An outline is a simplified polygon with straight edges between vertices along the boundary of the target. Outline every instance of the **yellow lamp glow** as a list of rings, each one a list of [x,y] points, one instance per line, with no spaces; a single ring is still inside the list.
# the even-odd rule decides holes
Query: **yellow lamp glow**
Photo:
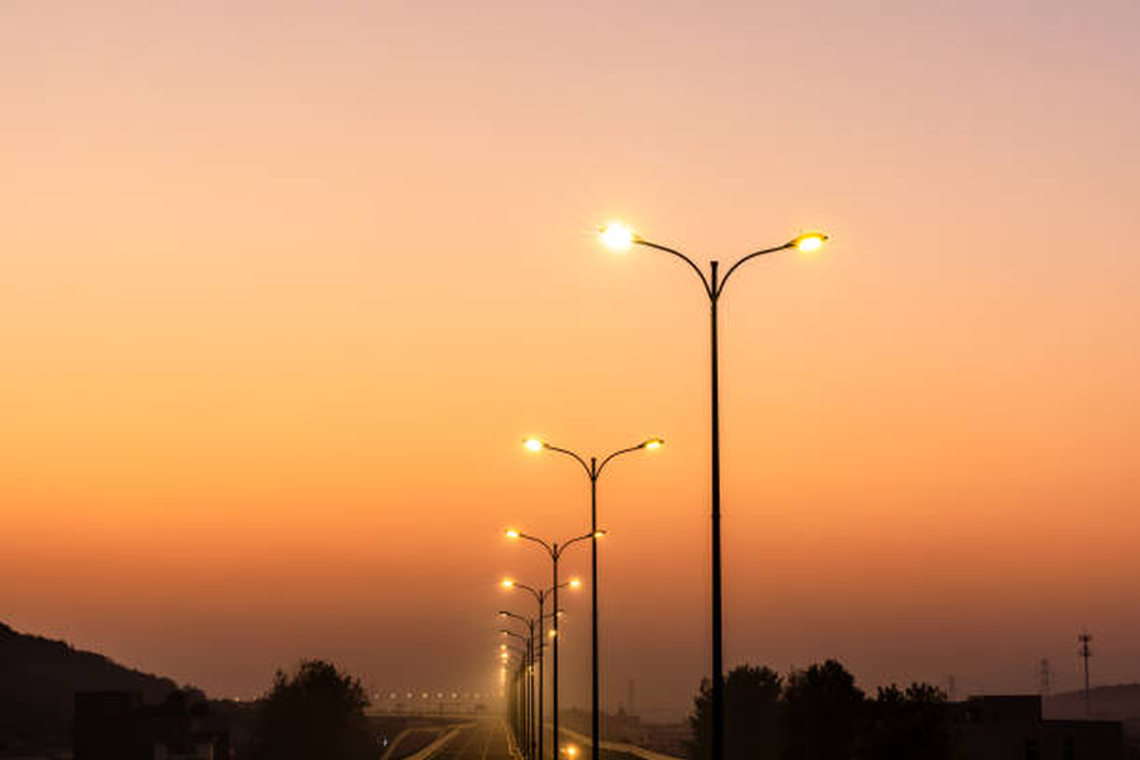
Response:
[[[648,440],[642,444],[643,448],[651,450],[659,448],[664,445],[664,440],[660,438],[653,438]]]
[[[543,441],[535,437],[531,437],[524,440],[524,446],[529,450],[533,452],[541,451],[545,445]]]
[[[572,588],[576,588],[580,587],[581,583],[580,579],[575,578],[575,579],[570,580],[569,585]]]
[[[602,530],[598,530],[593,533],[593,537],[598,538],[600,538],[606,536],[606,531]]]
[[[826,234],[819,232],[811,232],[796,237],[789,245],[795,248],[799,251],[807,253],[814,252],[820,249],[828,238]]]
[[[512,588],[514,585],[514,581],[510,579],[505,579],[501,581],[501,585],[505,588]]]
[[[520,532],[515,529],[508,529],[504,531],[504,532],[507,537],[512,538],[520,538]]]
[[[625,225],[618,222],[610,222],[600,229],[600,238],[604,246],[615,251],[626,251],[631,248],[636,239],[634,233]]]

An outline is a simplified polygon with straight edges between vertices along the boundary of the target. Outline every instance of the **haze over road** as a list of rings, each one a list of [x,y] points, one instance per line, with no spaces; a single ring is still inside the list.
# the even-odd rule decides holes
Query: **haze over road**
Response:
[[[439,754],[434,756],[434,760],[507,760],[511,758],[506,727],[500,719],[487,719],[463,730],[461,734],[446,745]]]

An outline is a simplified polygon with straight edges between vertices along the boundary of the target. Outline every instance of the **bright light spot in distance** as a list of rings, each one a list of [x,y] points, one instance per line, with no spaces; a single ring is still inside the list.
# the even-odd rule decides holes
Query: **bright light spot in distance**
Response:
[[[544,444],[539,438],[531,437],[524,440],[524,446],[529,450],[533,452],[541,451],[544,447]]]

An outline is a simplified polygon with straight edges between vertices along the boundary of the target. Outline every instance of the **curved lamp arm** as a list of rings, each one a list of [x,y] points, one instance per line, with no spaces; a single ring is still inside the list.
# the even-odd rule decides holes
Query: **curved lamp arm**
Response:
[[[514,535],[512,536],[511,532],[508,532],[508,536],[516,537],[536,543],[542,546],[552,558],[556,556],[555,550],[548,543],[541,539],[518,531],[514,531]]]
[[[591,469],[581,456],[571,450],[552,445],[542,441],[543,448],[569,456],[578,462],[583,468],[589,477],[594,478],[595,476]]]
[[[592,532],[570,539],[558,547],[557,555],[552,556],[560,557],[568,547],[576,543],[604,534],[604,531],[597,531],[596,533]],[[560,584],[559,587],[560,587],[568,584]]]
[[[736,269],[746,262],[760,256],[788,249],[794,247],[794,242],[789,242],[779,246],[760,250],[749,254],[740,259],[732,265],[721,279],[715,291],[711,293],[713,298],[718,298],[722,292],[729,278]]]
[[[532,625],[534,620],[502,609],[498,614],[502,617],[513,618],[527,625]]]
[[[542,603],[545,598],[545,592],[541,592],[533,587],[512,580],[508,582],[504,581],[502,584],[508,588],[518,588],[523,589],[531,593],[539,603]]]
[[[688,257],[682,253],[674,249],[648,241],[639,237],[634,237],[632,241],[633,243],[662,251],[673,255],[681,259],[693,269],[700,279],[707,294],[711,299],[716,297],[709,282],[702,270]]]

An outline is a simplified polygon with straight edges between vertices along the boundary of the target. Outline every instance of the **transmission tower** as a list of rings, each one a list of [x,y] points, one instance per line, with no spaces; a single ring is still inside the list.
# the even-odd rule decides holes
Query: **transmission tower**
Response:
[[[1093,636],[1086,631],[1077,636],[1080,646],[1078,654],[1082,657],[1084,668],[1084,683],[1085,705],[1086,716],[1090,715],[1091,711],[1091,699],[1089,669],[1089,658],[1093,655],[1089,646]]]

